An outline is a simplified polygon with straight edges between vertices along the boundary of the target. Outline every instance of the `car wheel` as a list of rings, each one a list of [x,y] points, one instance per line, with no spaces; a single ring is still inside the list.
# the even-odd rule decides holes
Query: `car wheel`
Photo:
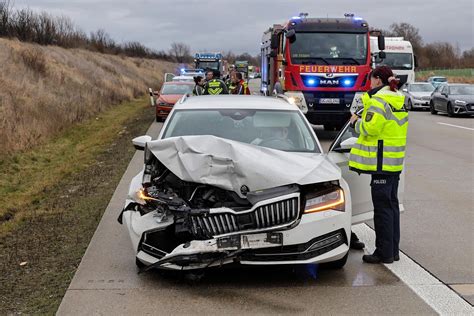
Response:
[[[409,111],[413,111],[413,107],[412,102],[411,100],[408,100],[407,109]]]
[[[344,257],[338,260],[321,264],[322,269],[323,268],[334,269],[342,269],[346,263],[348,258],[349,252],[344,256]]]
[[[436,115],[437,113],[437,111],[435,110],[433,101],[431,101],[430,104],[430,110],[431,114]]]
[[[449,117],[453,117],[455,115],[452,107],[451,103],[448,103],[447,108],[447,112]]]

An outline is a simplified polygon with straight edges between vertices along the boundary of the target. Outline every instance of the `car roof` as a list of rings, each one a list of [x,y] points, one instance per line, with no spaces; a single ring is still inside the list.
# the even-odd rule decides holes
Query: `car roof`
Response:
[[[183,103],[178,102],[174,107],[174,109],[258,109],[281,110],[298,110],[297,106],[289,103],[283,99],[279,98],[250,95],[218,95],[216,96],[207,95],[203,96],[188,97]]]
[[[194,83],[193,82],[179,81],[168,81],[170,82],[165,82],[164,85],[194,85]]]

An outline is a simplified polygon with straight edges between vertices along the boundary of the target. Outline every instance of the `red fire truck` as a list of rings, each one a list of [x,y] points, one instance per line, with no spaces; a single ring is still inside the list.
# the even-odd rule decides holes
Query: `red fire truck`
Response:
[[[347,121],[351,114],[351,109],[361,105],[360,96],[370,88],[369,75],[374,60],[370,53],[370,39],[368,22],[351,14],[346,14],[344,18],[307,18],[307,13],[292,18],[284,25],[274,25],[265,32],[262,39],[261,56],[262,56],[261,71],[262,75],[261,92],[266,95],[272,95],[276,93],[282,93],[288,97],[290,101],[299,106],[312,124],[323,125],[326,130],[338,129]],[[379,47],[383,58],[384,41],[383,36],[379,36]]]

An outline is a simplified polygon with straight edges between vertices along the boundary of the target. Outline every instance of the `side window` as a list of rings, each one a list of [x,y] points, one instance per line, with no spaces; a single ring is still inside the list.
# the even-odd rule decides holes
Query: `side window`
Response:
[[[449,87],[446,85],[445,85],[442,90],[443,95],[444,94],[448,94],[449,92]]]

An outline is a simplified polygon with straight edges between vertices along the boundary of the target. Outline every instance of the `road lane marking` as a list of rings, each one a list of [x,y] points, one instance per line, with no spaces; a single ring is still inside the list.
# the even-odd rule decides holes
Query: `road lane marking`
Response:
[[[400,251],[400,261],[384,265],[389,270],[403,282],[423,300],[436,312],[441,315],[473,315],[474,311],[473,307],[461,297],[452,289],[440,281],[424,268]],[[365,252],[370,255],[375,249],[375,231],[365,224],[361,224],[352,227],[353,232],[356,233],[360,240],[366,244]]]
[[[470,130],[474,131],[474,128],[472,128],[461,126],[450,124],[441,122],[437,122],[438,124],[454,127],[464,129]]]

